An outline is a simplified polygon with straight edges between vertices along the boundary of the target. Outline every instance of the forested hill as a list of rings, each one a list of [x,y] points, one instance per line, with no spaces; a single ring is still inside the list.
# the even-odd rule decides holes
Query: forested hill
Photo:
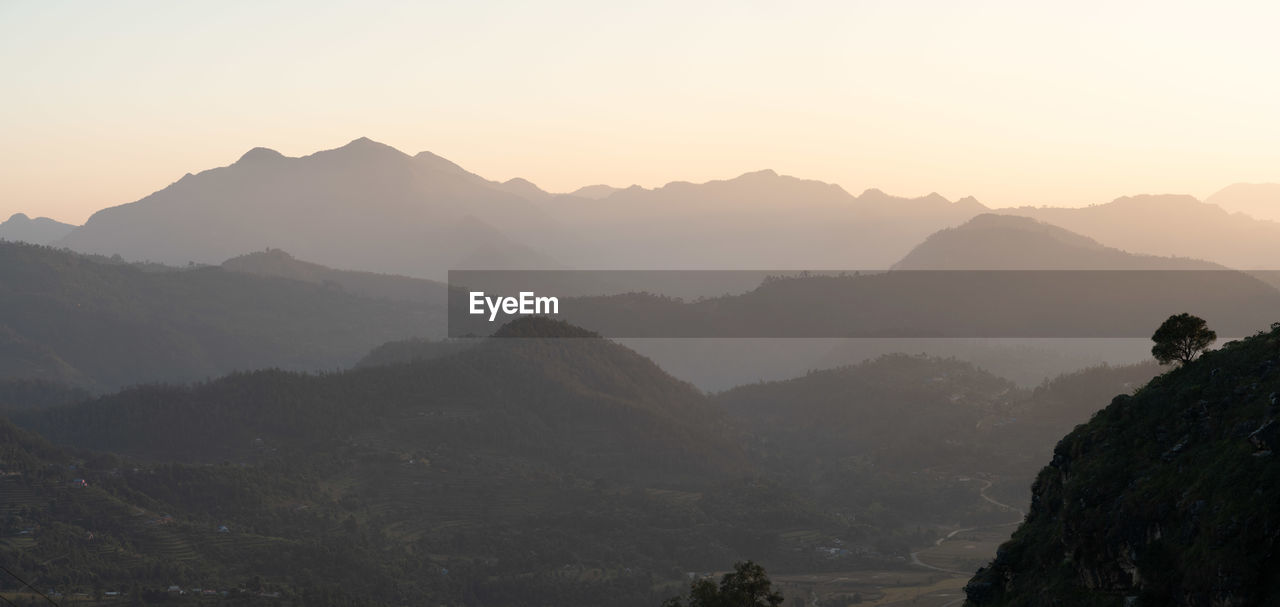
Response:
[[[74,396],[37,383],[12,386],[18,401],[43,404],[11,409],[9,416],[26,431],[0,432],[0,453],[13,455],[0,508],[9,535],[0,536],[0,560],[19,564],[22,576],[63,592],[103,588],[132,590],[150,602],[172,584],[255,594],[281,592],[284,604],[412,604],[655,605],[686,583],[688,571],[710,571],[743,558],[759,558],[778,571],[841,571],[870,567],[904,568],[910,551],[936,541],[929,526],[1002,522],[1009,517],[960,475],[985,474],[1001,500],[1012,486],[1022,495],[1039,452],[1029,455],[1007,439],[1014,433],[1061,431],[1023,424],[1040,410],[1023,389],[959,361],[903,355],[708,397],[627,348],[562,322],[531,316],[506,325],[492,338],[404,352],[361,368],[316,375],[274,370],[239,373],[189,386],[146,385],[66,406]],[[1101,368],[1035,392],[1055,401],[1053,420],[1088,414],[1073,401],[1076,382],[1111,382],[1125,375]],[[844,544],[849,552],[833,559],[828,547]]]
[[[646,358],[600,338],[549,338],[545,339],[493,339],[452,356],[316,376],[272,370],[237,374],[193,386],[142,386],[74,406],[15,414],[14,419],[57,442],[153,459],[207,462],[247,458],[264,446],[293,454],[316,453],[351,442],[396,447],[408,452],[445,446],[468,451],[499,452],[569,469],[591,478],[663,480],[669,484],[691,479],[726,478],[745,471],[745,461],[722,415],[693,386],[672,378]],[[561,322],[525,317],[503,330],[548,336],[557,331],[574,331],[573,336],[590,335]]]
[[[364,298],[325,286],[287,279],[255,276],[212,267],[156,272],[125,264],[104,263],[64,250],[0,241],[0,359],[0,378],[38,378],[104,389],[151,381],[184,381],[221,375],[234,370],[273,367],[296,370],[322,370],[351,365],[374,346],[395,339],[429,335],[443,327],[443,312],[430,304]]]
[[[10,535],[30,529],[15,545],[0,538],[0,559],[22,558],[20,572],[48,588],[124,587],[136,582],[142,596],[171,584],[252,592],[283,592],[287,600],[309,605],[353,605],[352,595],[371,604],[655,605],[663,598],[655,583],[740,557],[746,542],[759,542],[772,557],[806,563],[817,558],[763,541],[801,525],[836,534],[839,521],[794,495],[780,494],[767,483],[747,480],[751,468],[724,417],[701,393],[630,350],[554,321],[528,317],[508,327],[508,335],[564,336],[550,339],[494,339],[442,358],[317,375],[271,370],[237,374],[191,386],[142,386],[74,405],[15,412],[12,419],[81,454],[77,459],[41,441],[58,458],[28,466],[52,477],[21,477],[1,487],[24,500],[16,511]],[[0,454],[30,450],[0,433]]]
[[[1123,395],[1060,442],[1033,487],[1032,507],[1026,520],[988,568],[979,571],[966,588],[970,605],[1270,605],[1280,603],[1280,470],[1276,457],[1280,448],[1280,367],[1280,322],[1269,330],[1210,352],[1190,364],[1157,377],[1132,396]]]

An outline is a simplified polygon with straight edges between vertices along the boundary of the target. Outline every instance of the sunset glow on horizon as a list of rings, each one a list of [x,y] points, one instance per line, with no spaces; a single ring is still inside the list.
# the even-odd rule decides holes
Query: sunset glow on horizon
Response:
[[[0,104],[0,221],[17,211],[79,224],[99,208],[135,201],[189,173],[227,165],[254,146],[302,156],[365,136],[411,154],[430,150],[490,180],[524,177],[548,191],[567,192],[591,184],[659,186],[668,182],[722,179],[761,169],[839,184],[854,195],[870,187],[905,197],[937,192],[953,200],[970,194],[990,207],[1049,204],[1076,207],[1139,193],[1186,193],[1202,198],[1235,182],[1280,182],[1280,82],[1273,64],[1280,55],[1280,7],[1274,4],[941,2],[666,2],[629,5],[591,2],[378,3],[374,5],[292,2],[211,4],[146,2],[107,3],[10,2],[0,5]]]

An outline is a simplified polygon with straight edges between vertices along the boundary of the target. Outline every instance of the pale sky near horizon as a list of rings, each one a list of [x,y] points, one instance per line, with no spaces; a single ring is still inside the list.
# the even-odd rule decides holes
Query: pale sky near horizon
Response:
[[[526,178],[553,192],[594,184],[657,186],[675,180],[702,182],[762,169],[840,184],[854,194],[872,186],[899,195],[974,196],[990,206],[1093,204],[1136,193],[1187,193],[1201,198],[1234,182],[1280,182],[1279,5],[1275,3],[1077,2],[564,2],[75,2],[0,0],[0,220],[17,211],[79,224],[98,208],[134,201],[189,173],[229,164],[255,145],[298,156],[367,136],[411,153],[429,149],[489,179]]]

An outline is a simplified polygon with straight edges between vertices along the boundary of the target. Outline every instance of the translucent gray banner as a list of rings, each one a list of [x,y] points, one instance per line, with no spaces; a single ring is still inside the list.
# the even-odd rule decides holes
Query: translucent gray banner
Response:
[[[1185,312],[1205,318],[1220,335],[1249,335],[1280,320],[1280,272],[1213,270],[1051,270],[1047,271],[997,270],[794,272],[760,271],[689,271],[468,270],[449,272],[449,336],[488,336],[520,316],[539,315],[561,320],[607,337],[716,338],[917,337],[1063,338],[1148,337],[1168,315]]]

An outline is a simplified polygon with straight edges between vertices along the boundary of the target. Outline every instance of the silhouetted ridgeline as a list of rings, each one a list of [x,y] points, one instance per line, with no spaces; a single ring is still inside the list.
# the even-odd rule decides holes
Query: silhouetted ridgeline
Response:
[[[1280,254],[1280,223],[1256,219],[1247,215],[1229,213],[1221,207],[1184,195],[1139,195],[1122,197],[1108,203],[1077,208],[1025,207],[1000,210],[1004,213],[1035,218],[1096,240],[1106,246],[1152,255],[1183,256],[1210,261],[1238,269],[1254,269],[1275,270]]]
[[[1026,521],[987,569],[980,570],[966,588],[971,605],[1123,605],[1205,606],[1212,605],[1270,605],[1280,602],[1280,470],[1276,457],[1280,457],[1280,396],[1280,324],[1271,330],[1207,353],[1195,362],[1162,375],[1131,396],[1123,395],[1057,444],[1051,463],[1042,470],[1033,488],[1032,506]]]
[[[77,227],[59,222],[46,217],[38,217],[33,219],[22,213],[16,213],[7,220],[0,224],[0,240],[23,242],[34,244],[51,244],[63,238]]]
[[[245,252],[277,247],[304,259],[330,266],[426,277],[442,276],[449,267],[556,267],[519,240],[524,236],[563,241],[570,238],[529,201],[426,151],[412,157],[385,145],[361,137],[339,148],[292,159],[265,147],[252,149],[231,165],[189,174],[141,200],[100,210],[58,244],[83,252],[120,255],[131,260],[149,259],[174,264],[217,263]]]
[[[284,278],[322,285],[332,289],[338,289],[357,296],[386,300],[421,302],[436,306],[442,305],[447,295],[447,285],[434,281],[403,276],[360,271],[340,270],[297,259],[281,249],[269,249],[232,258],[222,263],[221,267],[230,271],[269,277]]]
[[[177,264],[220,262],[232,256],[273,247],[328,266],[437,278],[454,268],[554,268],[563,266],[605,268],[781,268],[825,266],[835,260],[856,260],[865,267],[886,268],[928,233],[962,222],[987,208],[970,197],[952,202],[936,194],[913,199],[890,196],[874,189],[855,197],[836,185],[780,175],[768,170],[700,184],[674,182],[658,188],[594,188],[581,196],[548,194],[522,178],[500,183],[484,179],[429,151],[411,155],[362,137],[339,148],[292,159],[267,148],[253,148],[231,165],[190,174],[138,201],[102,209],[56,244],[80,251]]]
[[[216,376],[237,369],[276,367],[298,370],[330,369],[349,365],[378,344],[415,335],[431,335],[441,327],[444,311],[429,304],[364,298],[334,288],[287,279],[261,277],[209,267],[151,273],[129,265],[100,263],[70,252],[16,243],[0,243],[0,348],[0,378],[41,378],[101,389],[149,381],[180,381]]]
[[[1031,218],[987,213],[975,217],[958,227],[941,230],[931,235],[892,267],[898,270],[1190,270],[1227,269],[1220,265],[1194,259],[1133,254],[1116,248],[1104,246],[1095,240]]]

